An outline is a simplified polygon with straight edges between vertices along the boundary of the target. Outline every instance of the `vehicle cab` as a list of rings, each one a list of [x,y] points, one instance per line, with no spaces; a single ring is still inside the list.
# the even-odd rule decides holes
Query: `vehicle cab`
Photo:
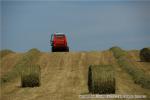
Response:
[[[69,49],[67,45],[67,39],[64,33],[59,33],[57,32],[51,35],[51,40],[50,40],[52,48],[52,52],[53,51],[57,50],[64,51]]]

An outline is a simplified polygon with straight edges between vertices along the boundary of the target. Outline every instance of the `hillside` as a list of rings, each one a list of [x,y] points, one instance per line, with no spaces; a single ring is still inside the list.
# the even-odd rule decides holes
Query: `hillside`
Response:
[[[8,82],[1,85],[1,100],[80,100],[79,95],[89,94],[88,93],[87,79],[88,71],[88,66],[92,64],[111,64],[115,65],[116,75],[116,94],[128,94],[133,95],[137,94],[142,95],[147,95],[147,100],[149,99],[150,95],[150,89],[142,88],[139,84],[135,84],[131,76],[118,65],[116,60],[111,51],[107,50],[108,51],[104,51],[82,52],[57,53],[45,52],[41,52],[40,55],[35,63],[40,65],[41,67],[41,85],[40,87],[28,88],[21,88],[20,85],[20,77],[16,77],[11,80]],[[26,53],[12,53],[7,55],[0,60],[1,66],[0,64],[1,72],[0,76],[2,77],[12,71],[14,67],[20,60],[19,59]],[[134,65],[148,74],[150,73],[150,63],[139,62],[138,51],[128,51],[128,56],[132,63]],[[89,99],[92,100],[96,100],[94,99]]]

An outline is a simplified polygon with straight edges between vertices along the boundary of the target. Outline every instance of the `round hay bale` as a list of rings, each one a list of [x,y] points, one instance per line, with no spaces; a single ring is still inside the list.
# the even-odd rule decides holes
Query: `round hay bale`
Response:
[[[140,57],[141,61],[150,62],[150,48],[142,48],[144,49],[140,50]]]
[[[90,93],[95,94],[114,94],[115,92],[115,76],[114,72],[113,68],[114,70],[113,66],[109,65],[91,65],[89,66],[88,77],[88,88]]]
[[[41,70],[39,65],[32,65],[28,66],[25,66],[27,67],[23,70],[25,71],[22,71],[21,78],[21,86],[24,87],[33,87],[40,86],[40,74],[41,74],[40,70]]]

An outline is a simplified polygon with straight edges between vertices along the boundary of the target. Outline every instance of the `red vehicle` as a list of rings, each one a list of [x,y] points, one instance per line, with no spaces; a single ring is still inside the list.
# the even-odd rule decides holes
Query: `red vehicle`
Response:
[[[63,52],[69,52],[69,48],[67,44],[67,39],[65,35],[66,34],[60,33],[55,33],[51,35],[51,40],[50,40],[52,48],[52,52],[63,51],[61,52],[65,51]]]

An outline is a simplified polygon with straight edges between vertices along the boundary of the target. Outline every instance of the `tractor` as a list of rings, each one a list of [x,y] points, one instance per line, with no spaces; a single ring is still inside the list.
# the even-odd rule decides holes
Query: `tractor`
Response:
[[[51,42],[51,51],[54,52],[69,52],[69,48],[67,44],[67,39],[65,34],[64,33],[60,33],[56,32],[57,33],[51,34],[50,44]]]

